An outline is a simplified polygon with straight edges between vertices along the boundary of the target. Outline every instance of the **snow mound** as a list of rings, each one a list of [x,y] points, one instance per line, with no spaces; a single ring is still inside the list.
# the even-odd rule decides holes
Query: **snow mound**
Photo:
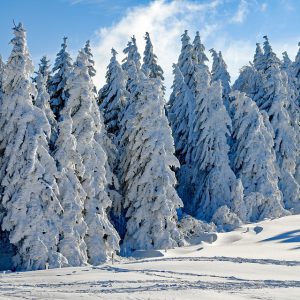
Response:
[[[194,218],[188,215],[185,215],[181,220],[179,226],[181,232],[185,240],[189,245],[193,245],[198,244],[202,242],[205,242],[210,244],[216,241],[217,240],[216,227],[213,223],[207,223],[200,220]]]
[[[231,231],[239,227],[243,224],[239,217],[228,208],[228,206],[224,205],[217,209],[217,210],[214,214],[212,220],[216,225],[218,229],[218,231]]]

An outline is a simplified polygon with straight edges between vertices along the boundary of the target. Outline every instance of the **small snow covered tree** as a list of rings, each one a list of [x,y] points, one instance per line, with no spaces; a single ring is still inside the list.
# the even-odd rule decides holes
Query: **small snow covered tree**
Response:
[[[253,64],[256,70],[259,71],[263,71],[265,70],[265,66],[264,55],[261,47],[259,43],[256,43],[256,51],[254,57]]]
[[[282,198],[281,193],[278,187],[278,173],[276,165],[276,158],[273,146],[273,131],[269,130],[270,126],[269,121],[262,115],[266,112],[260,112],[254,101],[253,101],[243,93],[236,91],[230,94],[233,98],[231,105],[233,116],[233,151],[235,155],[234,160],[234,169],[236,174],[242,181],[244,189],[245,203],[247,211],[247,220],[251,222],[261,220],[265,218],[275,218],[284,215],[285,211],[282,206]],[[268,122],[267,127],[264,122]]]
[[[50,97],[47,90],[47,72],[45,76],[44,73],[43,74],[41,69],[37,74],[37,76],[35,80],[37,91],[37,96],[35,100],[35,106],[39,107],[45,114],[51,128],[51,133],[48,142],[51,151],[55,150],[54,149],[54,145],[58,135],[58,127],[57,122],[53,113],[53,112],[50,107]]]
[[[60,217],[63,210],[58,199],[59,194],[55,176],[57,172],[54,160],[49,154],[47,139],[50,135],[50,127],[43,112],[32,104],[32,96],[36,93],[30,77],[33,72],[33,66],[28,53],[25,31],[21,23],[13,28],[15,37],[11,41],[13,49],[5,67],[5,74],[3,78],[3,86],[4,94],[0,110],[2,118],[0,124],[1,131],[0,142],[2,155],[1,162],[1,184],[2,194],[1,205],[4,211],[2,230],[9,232],[9,240],[16,248],[16,254],[14,258],[14,268],[24,270],[44,269],[46,262],[52,268],[66,265],[66,259],[58,251],[59,227]]]
[[[108,133],[113,135],[114,142],[116,142],[116,138],[120,131],[120,119],[127,102],[128,92],[126,91],[126,87],[127,77],[125,73],[116,58],[117,53],[116,50],[112,49],[112,56],[109,64],[107,68],[106,77],[106,83],[103,88],[100,89],[99,94],[99,98],[100,108],[103,113],[104,121]]]
[[[106,190],[107,181],[105,167],[107,158],[101,143],[102,134],[101,133],[102,127],[100,115],[93,92],[93,84],[89,75],[89,63],[87,54],[81,49],[74,65],[73,70],[69,76],[66,85],[69,97],[63,110],[64,114],[68,115],[72,123],[72,133],[76,139],[76,151],[80,157],[82,164],[81,168],[76,170],[79,179],[86,194],[84,216],[86,222],[88,227],[85,239],[87,247],[88,260],[91,264],[96,265],[107,260],[116,250],[119,250],[119,237],[109,220],[107,214],[107,210],[111,205],[111,201],[108,196]]]
[[[281,54],[283,55],[283,59],[281,68],[288,73],[290,72],[292,66],[292,62],[288,55],[289,54],[285,51]]]
[[[57,54],[54,66],[51,73],[54,73],[53,77],[50,79],[49,84],[50,104],[53,111],[55,115],[57,120],[58,120],[60,116],[60,112],[64,106],[68,96],[65,87],[66,81],[69,74],[71,70],[72,65],[71,58],[69,54],[66,49],[67,47],[67,37],[64,37],[62,45],[61,44],[62,48],[58,54]]]
[[[213,49],[210,50],[213,58],[213,61],[211,73],[212,77],[212,81],[215,81],[220,80],[222,85],[222,95],[225,106],[228,111],[229,111],[229,105],[230,107],[229,98],[229,94],[231,90],[230,83],[230,76],[227,70],[227,66],[222,56],[221,52],[218,53]]]
[[[129,250],[146,249],[163,249],[177,246],[180,240],[180,233],[176,225],[177,217],[176,209],[183,205],[175,190],[176,181],[175,174],[172,170],[172,166],[179,167],[178,161],[173,154],[174,150],[173,141],[170,128],[164,110],[164,102],[162,92],[160,89],[160,79],[155,79],[147,78],[142,72],[140,75],[141,80],[138,86],[138,99],[131,103],[127,113],[132,115],[127,120],[125,124],[126,128],[123,138],[129,141],[126,146],[128,156],[121,162],[124,170],[125,196],[125,206],[127,209],[127,230],[124,242],[124,247]]]
[[[39,68],[37,72],[36,71],[37,76],[34,79],[35,83],[36,82],[38,74],[40,73],[42,76],[46,78],[46,83],[47,91],[49,88],[49,83],[52,77],[51,78],[50,65],[50,60],[48,60],[46,56],[43,56],[40,61],[39,66]]]
[[[205,53],[205,46],[202,44],[200,36],[199,31],[197,31],[193,43],[193,59],[196,64],[205,64],[208,60],[208,59]]]
[[[91,50],[90,41],[88,40],[85,45],[84,50],[84,51],[88,57],[88,65],[89,75],[90,77],[94,77],[96,75],[96,71],[94,66],[95,64],[93,57],[92,51]]]
[[[195,147],[197,147],[194,156],[194,169],[193,180],[196,187],[194,204],[195,206],[195,215],[200,218],[210,221],[218,209],[225,205],[242,220],[245,220],[245,215],[243,199],[243,190],[241,182],[236,179],[235,175],[230,167],[228,155],[229,149],[227,142],[227,138],[230,133],[231,121],[223,103],[222,96],[222,86],[220,81],[213,81],[207,91],[205,98],[197,102],[197,111],[200,112],[197,118],[196,130],[200,131]]]
[[[145,36],[146,44],[144,52],[144,53],[142,69],[146,75],[147,73],[150,78],[160,78],[162,84],[164,80],[163,72],[164,73],[161,67],[161,66],[158,65],[157,61],[157,57],[154,53],[153,50],[153,46],[148,32],[147,31]],[[165,88],[163,84],[162,85],[162,90],[165,91]]]

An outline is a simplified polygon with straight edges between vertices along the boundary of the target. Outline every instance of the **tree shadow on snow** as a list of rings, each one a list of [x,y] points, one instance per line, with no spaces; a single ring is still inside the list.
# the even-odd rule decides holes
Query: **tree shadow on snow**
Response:
[[[264,242],[277,241],[281,243],[300,243],[300,229],[296,230],[295,230],[283,233],[260,241],[260,242]],[[300,250],[300,247],[294,247],[296,248],[292,248],[291,250]]]

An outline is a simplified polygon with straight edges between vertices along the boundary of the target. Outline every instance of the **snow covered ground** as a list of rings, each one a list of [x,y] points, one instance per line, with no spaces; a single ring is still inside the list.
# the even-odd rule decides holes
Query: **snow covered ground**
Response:
[[[131,299],[234,299],[300,299],[300,214],[270,221],[264,221],[256,224],[246,225],[234,232],[218,234],[217,241],[211,244],[206,243],[164,251],[138,252],[139,259],[123,259],[117,262],[95,267],[68,268],[51,270],[4,274],[0,274],[0,299]]]

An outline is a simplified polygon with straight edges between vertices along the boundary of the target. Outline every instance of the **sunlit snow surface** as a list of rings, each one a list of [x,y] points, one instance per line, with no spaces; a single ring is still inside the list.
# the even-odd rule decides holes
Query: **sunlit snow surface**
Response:
[[[139,252],[136,259],[125,259],[97,267],[81,267],[19,273],[0,274],[0,299],[126,299],[241,299],[300,299],[300,214],[270,221],[264,221],[256,224],[246,225],[234,232],[218,234],[218,240],[212,244],[205,243],[166,251]]]

